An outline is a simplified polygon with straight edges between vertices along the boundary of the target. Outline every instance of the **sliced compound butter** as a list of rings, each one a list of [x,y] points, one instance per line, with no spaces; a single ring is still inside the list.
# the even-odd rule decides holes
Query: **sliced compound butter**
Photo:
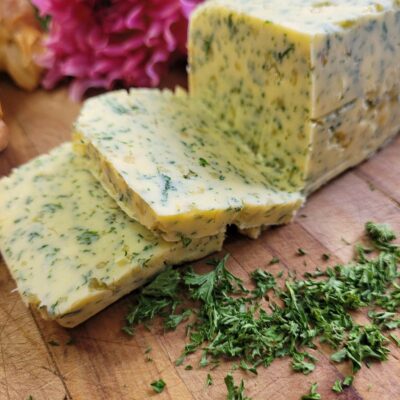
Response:
[[[190,73],[189,78],[191,95],[204,102],[216,115],[220,122],[246,142],[260,162],[270,168],[269,177],[288,190],[314,190],[333,176],[378,148],[400,126],[397,112],[400,76],[400,4],[398,0],[333,0],[329,1],[309,0],[210,0],[198,8],[191,18],[189,42]],[[364,129],[357,126],[361,118],[369,121],[370,110],[350,112],[347,107],[357,101],[367,104],[377,104],[388,95],[395,100],[392,109],[397,115],[388,117],[394,121],[393,130],[378,126],[386,111],[375,108],[377,129],[374,134],[381,136],[368,143],[370,134],[367,128],[365,140],[353,139],[351,135],[362,136]],[[354,142],[348,151],[334,152],[320,143],[328,143],[336,126],[323,123],[344,116],[348,119],[341,124],[347,129],[339,131],[337,137],[346,137],[344,142]],[[320,159],[325,165],[314,165]],[[351,163],[347,160],[350,152]]]
[[[291,220],[296,210],[301,206],[303,199],[299,194],[279,191],[268,183],[269,177],[258,167],[253,155],[236,136],[218,129],[212,114],[189,99],[185,92],[178,90],[177,94],[142,89],[137,90],[113,92],[87,100],[75,125],[75,149],[86,158],[91,171],[127,214],[168,241],[188,240],[217,234],[226,230],[227,225],[235,224],[242,230],[285,223]]]
[[[146,229],[126,216],[92,176],[82,165],[80,159],[72,153],[71,144],[65,144],[53,151],[48,155],[42,156],[14,171],[11,176],[0,180],[0,249],[25,303],[34,306],[46,318],[54,320],[66,327],[75,326],[142,284],[166,265],[200,258],[221,248],[224,235],[183,242],[168,243],[156,237]]]

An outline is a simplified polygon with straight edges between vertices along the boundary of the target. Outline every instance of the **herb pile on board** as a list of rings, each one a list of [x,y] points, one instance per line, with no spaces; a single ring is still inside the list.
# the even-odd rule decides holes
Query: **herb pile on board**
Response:
[[[400,291],[398,265],[400,257],[400,247],[393,243],[396,237],[393,231],[386,225],[368,222],[365,227],[370,243],[367,247],[357,244],[355,260],[348,264],[339,264],[324,270],[316,269],[314,273],[305,274],[304,279],[288,278],[281,287],[277,284],[276,277],[264,270],[257,269],[251,275],[255,288],[249,291],[241,280],[226,269],[227,256],[219,261],[212,261],[213,269],[205,274],[198,274],[191,269],[180,269],[168,268],[140,291],[126,318],[125,333],[134,334],[135,326],[140,323],[147,323],[156,316],[162,317],[166,329],[174,329],[181,323],[187,323],[188,340],[176,365],[182,364],[186,356],[197,351],[202,351],[200,367],[217,366],[221,360],[229,359],[238,362],[241,369],[256,374],[259,366],[267,367],[277,358],[290,357],[293,370],[307,375],[313,372],[317,360],[308,350],[316,348],[317,343],[325,343],[335,350],[330,359],[337,364],[346,361],[351,362],[353,374],[360,370],[363,363],[387,360],[389,350],[387,346],[390,337],[397,345],[400,341],[394,333],[387,336],[387,332],[400,327],[400,321],[396,313],[400,303]],[[246,398],[243,393],[244,385],[235,386],[231,377],[227,377],[228,399]],[[365,325],[357,324],[351,313],[367,306],[370,310],[368,314],[371,323]],[[349,376],[342,381],[336,381],[332,391],[339,393],[352,384],[353,377]],[[183,310],[182,303],[188,299],[193,301],[192,308]],[[309,396],[320,396],[311,392]]]

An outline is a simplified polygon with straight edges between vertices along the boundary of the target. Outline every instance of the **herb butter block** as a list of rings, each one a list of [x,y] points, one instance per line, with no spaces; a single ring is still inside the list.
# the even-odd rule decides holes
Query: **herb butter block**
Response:
[[[142,284],[153,275],[163,269],[166,264],[173,264],[200,258],[220,249],[224,239],[223,235],[196,240],[186,243],[168,243],[156,237],[146,229],[126,216],[88,171],[84,169],[79,158],[72,151],[71,144],[65,144],[45,156],[40,157],[13,172],[11,176],[0,181],[0,249],[25,303],[37,308],[45,318],[54,320],[66,327],[74,327]]]
[[[128,215],[168,241],[184,241],[217,234],[225,231],[228,224],[235,224],[243,230],[289,222],[303,201],[301,194],[282,192],[267,184],[268,178],[262,169],[256,167],[253,154],[236,139],[217,129],[212,113],[198,107],[182,89],[176,92],[139,89],[113,92],[87,100],[75,125],[74,141],[76,151],[87,159],[89,168]]]
[[[314,190],[331,178],[369,155],[399,130],[400,122],[398,117],[400,72],[400,2],[396,0],[333,0],[329,1],[307,0],[210,0],[196,10],[191,19],[189,39],[190,91],[192,96],[202,101],[213,110],[230,131],[244,139],[259,161],[270,168],[269,176],[279,185],[288,190]],[[362,129],[358,124],[373,118],[374,129]],[[385,129],[387,120],[392,120],[392,129]],[[379,108],[383,101],[384,111]],[[395,114],[386,115],[387,110]]]

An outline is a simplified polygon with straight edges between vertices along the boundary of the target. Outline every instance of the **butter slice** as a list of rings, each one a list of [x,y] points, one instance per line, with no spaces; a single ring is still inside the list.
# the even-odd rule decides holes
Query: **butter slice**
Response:
[[[24,302],[39,310],[44,318],[54,320],[66,327],[74,327],[141,285],[167,265],[200,258],[221,249],[224,234],[186,242],[167,243],[127,217],[86,169],[72,151],[71,144],[67,143],[54,150],[48,155],[42,156],[14,171],[11,176],[0,180],[0,248]]]
[[[75,126],[74,142],[76,151],[87,159],[89,168],[128,215],[168,241],[184,241],[218,234],[226,230],[227,225],[234,224],[244,230],[289,222],[303,201],[301,194],[282,192],[267,183],[269,178],[258,165],[253,155],[236,136],[219,129],[212,113],[192,102],[184,91],[178,90],[177,94],[167,91],[141,89],[137,90],[112,92],[86,101]]]
[[[238,133],[262,163],[270,168],[269,175],[276,185],[288,190],[302,190],[309,192],[316,189],[337,174],[373,152],[399,129],[400,123],[397,112],[388,118],[394,120],[393,130],[378,125],[374,135],[381,135],[371,141],[368,129],[362,142],[359,137],[365,133],[358,125],[359,116],[368,120],[371,114],[368,110],[351,114],[345,123],[346,129],[323,123],[348,113],[348,106],[357,101],[361,104],[376,104],[389,95],[394,99],[392,110],[399,106],[400,80],[400,4],[398,0],[331,0],[327,1],[311,0],[210,0],[196,10],[191,19],[189,36],[190,94],[204,102],[230,130]],[[349,151],[336,152],[333,159],[331,149],[319,144],[336,135],[341,141],[354,144],[349,146],[351,162],[348,162]],[[377,121],[385,118],[384,112],[376,108]],[[316,160],[326,160],[326,165],[316,166]],[[372,148],[366,149],[372,143]]]

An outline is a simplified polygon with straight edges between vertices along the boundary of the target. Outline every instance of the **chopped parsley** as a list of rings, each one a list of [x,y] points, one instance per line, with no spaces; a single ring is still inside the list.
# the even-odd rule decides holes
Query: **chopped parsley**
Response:
[[[169,193],[171,191],[176,191],[176,189],[174,185],[172,184],[172,180],[169,176],[164,174],[160,174],[160,177],[162,181],[161,196],[161,200],[164,204],[165,203],[168,201]]]
[[[209,165],[209,163],[206,159],[202,158],[199,158],[199,162],[200,166],[205,167]]]
[[[302,248],[298,248],[297,251],[297,255],[302,256],[304,256],[308,253]]]
[[[398,347],[400,347],[400,338],[396,335],[392,333],[389,335],[390,337],[396,345]]]
[[[224,379],[228,394],[227,395],[227,400],[251,400],[250,398],[245,396],[244,391],[245,389],[243,380],[241,380],[240,386],[236,386],[234,380],[233,375],[229,373]]]
[[[290,44],[285,50],[276,54],[276,58],[279,63],[281,63],[285,60],[284,59],[289,57],[291,53],[295,51],[295,46],[294,44]]]
[[[346,387],[350,387],[352,385],[353,381],[353,376],[348,376],[341,380],[336,380],[333,386],[332,387],[332,391],[339,393],[343,392]]]
[[[290,357],[293,370],[306,375],[312,373],[318,360],[307,349],[315,349],[317,343],[321,341],[336,351],[330,358],[337,363],[349,361],[355,375],[365,363],[387,360],[389,353],[387,331],[400,327],[400,321],[396,313],[400,305],[400,287],[398,266],[400,258],[400,246],[392,242],[397,237],[388,226],[369,222],[365,225],[370,247],[356,246],[356,258],[348,264],[337,264],[324,270],[317,268],[314,273],[307,273],[302,279],[291,275],[279,284],[273,275],[263,269],[257,269],[249,274],[255,287],[252,291],[245,287],[241,279],[232,274],[227,267],[228,256],[218,261],[209,262],[214,269],[200,275],[191,268],[167,269],[141,290],[127,316],[124,331],[133,334],[135,325],[141,322],[145,323],[158,315],[162,317],[166,328],[173,329],[186,321],[188,340],[176,364],[181,365],[189,354],[202,350],[200,367],[214,368],[222,360],[236,361],[239,369],[256,374],[260,366],[268,367],[274,360],[286,356]],[[228,399],[245,399],[243,382],[236,387],[231,374],[224,379],[228,390]],[[353,311],[367,309],[370,322],[363,325],[354,320]],[[351,385],[353,377],[348,377],[333,386],[332,390],[337,391]],[[313,385],[303,400],[313,400],[322,398],[317,392],[317,386]],[[268,291],[273,291],[279,302],[269,300]],[[399,344],[398,336],[390,335],[390,339]]]
[[[274,277],[271,273],[258,269],[251,273],[251,277],[256,286],[256,289],[252,291],[254,296],[260,298],[265,296],[269,290],[273,289],[276,285],[276,281]]]
[[[166,383],[161,379],[158,380],[151,383],[151,387],[153,388],[154,392],[158,393],[162,393],[166,385]]]
[[[322,259],[325,261],[329,261],[331,256],[329,254],[325,253],[323,254],[322,255]]]
[[[269,265],[271,265],[278,264],[280,261],[281,260],[277,257],[275,256],[270,260]]]
[[[79,244],[88,245],[90,245],[98,240],[99,240],[100,236],[99,236],[98,232],[90,230],[84,230],[82,233],[77,236],[77,240]]]
[[[336,380],[333,386],[332,387],[332,391],[336,392],[334,393],[339,393],[343,392],[343,390],[342,381],[340,380]]]
[[[318,386],[317,382],[311,385],[311,386],[309,394],[305,395],[301,397],[301,400],[321,400],[321,395],[317,392]]]
[[[181,241],[183,245],[185,248],[189,246],[192,242],[192,239],[184,236],[181,236]]]

